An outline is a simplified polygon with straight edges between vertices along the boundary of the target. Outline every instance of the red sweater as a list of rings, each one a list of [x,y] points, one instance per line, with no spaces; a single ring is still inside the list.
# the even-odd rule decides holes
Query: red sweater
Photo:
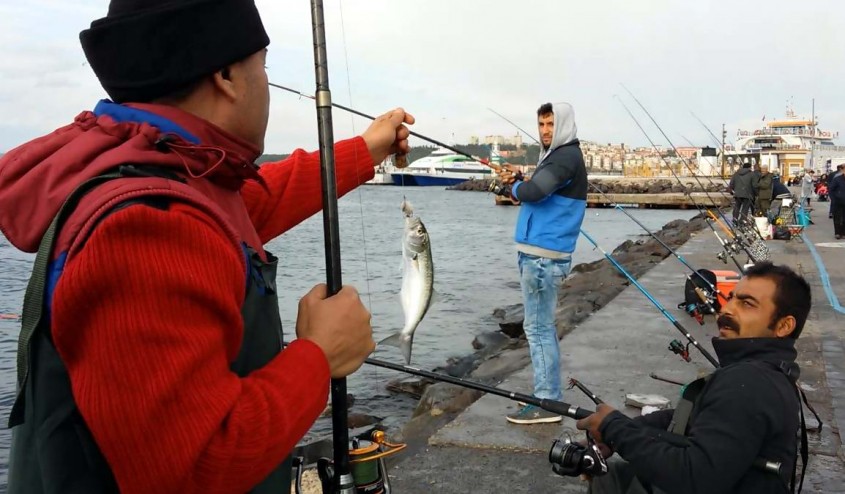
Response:
[[[146,207],[130,207],[111,214],[96,228],[83,250],[67,264],[55,290],[52,314],[52,328],[55,343],[69,373],[76,403],[109,464],[123,493],[177,492],[182,493],[238,493],[248,491],[278,465],[311,426],[326,405],[330,370],[321,349],[309,341],[296,340],[265,367],[241,379],[228,368],[238,353],[243,331],[241,307],[246,286],[242,253],[235,250],[217,225],[191,206],[175,204],[167,211]],[[247,182],[241,193],[263,243],[273,238],[321,210],[319,154],[298,151],[282,162],[262,165],[260,171],[271,193],[254,182]],[[363,139],[357,138],[336,144],[338,191],[342,195],[373,177],[372,161]]]

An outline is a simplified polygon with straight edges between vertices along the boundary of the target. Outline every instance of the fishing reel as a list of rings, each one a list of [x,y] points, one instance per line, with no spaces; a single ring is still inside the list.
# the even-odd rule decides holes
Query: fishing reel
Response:
[[[552,465],[552,469],[557,475],[575,477],[584,474],[595,477],[606,474],[608,470],[607,464],[592,436],[588,433],[586,446],[572,442],[568,438],[564,443],[559,440],[554,441],[549,452],[549,460]]]
[[[499,181],[493,180],[488,188],[488,191],[500,196],[511,196],[511,185],[505,184]]]
[[[689,343],[685,347],[679,340],[672,340],[669,345],[668,349],[674,353],[678,355],[687,362],[691,361],[689,353]]]
[[[681,308],[687,313],[701,325],[705,325],[704,316],[701,311],[698,303],[689,303],[685,304],[681,303],[683,304],[679,304],[679,308]]]
[[[374,430],[350,439],[349,460],[351,471],[351,479],[340,478],[341,485],[354,485],[354,493],[359,494],[390,494],[391,488],[384,459],[406,448],[406,444],[402,443],[396,444],[388,442],[383,430]],[[317,470],[324,493],[334,492],[332,482],[335,475],[332,460],[324,457],[317,460]],[[302,494],[301,482],[304,464],[303,458],[299,457],[294,459],[294,465],[296,472],[295,494]]]

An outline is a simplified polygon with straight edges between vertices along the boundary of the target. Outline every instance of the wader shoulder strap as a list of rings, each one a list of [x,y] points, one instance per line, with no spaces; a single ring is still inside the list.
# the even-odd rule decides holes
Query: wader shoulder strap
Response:
[[[686,436],[686,429],[694,407],[704,387],[712,375],[711,374],[702,378],[696,380],[688,384],[681,393],[681,398],[673,413],[672,419],[667,431],[680,435]]]
[[[93,178],[80,185],[65,201],[60,210],[54,218],[40,243],[29,282],[25,293],[22,314],[22,326],[19,335],[17,354],[17,397],[10,413],[9,422],[9,427],[13,427],[23,422],[24,398],[24,388],[29,375],[29,365],[30,343],[35,332],[42,321],[47,273],[47,270],[58,228],[74,209],[83,196],[95,187],[109,180],[122,177],[119,173],[115,172]]]
[[[761,366],[766,365],[775,368],[785,376],[789,381],[791,386],[795,388],[798,401],[801,424],[801,439],[800,454],[802,465],[802,470],[797,492],[800,494],[802,490],[809,456],[807,429],[803,410],[802,401],[814,415],[818,423],[818,427],[814,431],[821,432],[823,424],[819,416],[810,404],[805,394],[798,384],[797,380],[793,383],[791,376],[791,366],[786,362],[782,362],[778,365],[769,364],[762,362],[752,362]],[[790,492],[795,493],[795,488],[797,472],[797,458],[793,463],[793,467],[790,484]]]

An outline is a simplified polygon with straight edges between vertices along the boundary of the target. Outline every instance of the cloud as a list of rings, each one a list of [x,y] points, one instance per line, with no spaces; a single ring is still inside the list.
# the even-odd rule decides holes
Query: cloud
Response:
[[[665,140],[619,84],[624,83],[638,97],[677,146],[687,144],[681,135],[700,145],[713,143],[708,133],[689,112],[695,112],[717,136],[725,122],[729,134],[763,116],[782,117],[788,98],[794,98],[796,112],[809,117],[814,97],[822,128],[845,130],[845,108],[839,95],[845,75],[845,42],[839,24],[845,5],[833,0],[812,2],[796,10],[794,1],[746,2],[692,2],[680,0],[561,2],[534,0],[428,0],[421,2],[386,0],[329,0],[324,3],[330,85],[334,101],[374,115],[401,105],[417,117],[416,131],[443,141],[465,142],[471,135],[513,135],[516,129],[486,109],[491,107],[531,131],[537,106],[546,101],[567,100],[574,105],[580,136],[589,140],[647,146],[646,139],[613,95],[619,94],[656,142],[665,145]],[[106,11],[107,2],[40,1],[0,7],[0,41],[10,56],[0,64],[0,108],[6,124],[21,131],[0,134],[0,152],[69,121],[81,110],[89,108],[104,95],[79,49],[78,32]],[[271,38],[267,70],[271,81],[309,93],[315,90],[310,8],[307,2],[256,1]],[[318,141],[315,103],[273,88],[266,152],[288,152],[297,147],[314,149]],[[336,140],[362,132],[369,121],[335,109],[333,113]]]

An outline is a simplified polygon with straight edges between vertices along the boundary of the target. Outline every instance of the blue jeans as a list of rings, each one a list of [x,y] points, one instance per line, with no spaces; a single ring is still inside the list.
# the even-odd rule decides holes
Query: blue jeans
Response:
[[[571,259],[549,259],[518,252],[518,259],[524,304],[524,330],[529,345],[534,377],[534,396],[541,399],[561,400],[559,344],[555,324],[555,312],[560,285],[569,273],[571,268]]]

